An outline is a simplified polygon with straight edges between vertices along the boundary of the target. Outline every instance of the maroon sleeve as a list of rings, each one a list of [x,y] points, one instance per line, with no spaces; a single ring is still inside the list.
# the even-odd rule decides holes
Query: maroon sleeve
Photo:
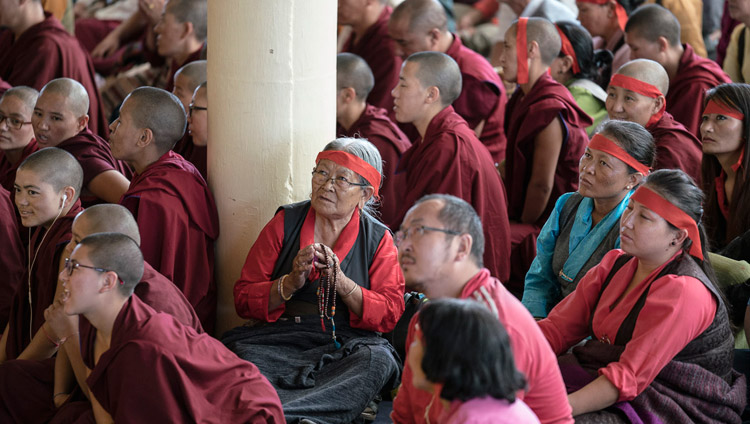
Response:
[[[44,37],[37,40],[33,49],[14,49],[21,52],[14,59],[15,63],[23,66],[13,66],[10,74],[5,75],[5,79],[10,82],[15,86],[25,85],[40,90],[48,82],[58,76],[57,72],[62,66],[60,54],[60,50],[53,40],[53,38]]]
[[[4,328],[8,321],[11,306],[15,292],[22,283],[25,271],[24,248],[20,238],[15,211],[8,192],[0,186],[0,274],[4,280],[0,286],[0,328]]]

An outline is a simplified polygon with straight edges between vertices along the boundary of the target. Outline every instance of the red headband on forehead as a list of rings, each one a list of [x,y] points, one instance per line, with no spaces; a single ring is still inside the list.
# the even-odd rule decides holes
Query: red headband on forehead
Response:
[[[699,230],[697,224],[692,218],[679,208],[655,192],[644,186],[640,186],[632,196],[631,199],[640,203],[663,218],[677,228],[687,230],[688,236],[692,241],[692,245],[689,252],[689,254],[698,258],[704,260],[702,252]]]
[[[374,196],[378,199],[379,188],[381,180],[381,174],[371,165],[362,159],[349,153],[342,151],[329,150],[320,152],[316,158],[316,164],[320,162],[320,160],[325,159],[329,160],[340,166],[347,168],[363,177],[371,184],[374,189]]]
[[[650,172],[648,167],[635,159],[623,149],[613,141],[605,136],[597,133],[593,136],[587,148],[598,150],[611,155],[622,161],[645,176],[647,176]]]
[[[731,117],[740,120],[744,120],[744,114],[736,109],[729,106],[723,103],[717,102],[713,100],[709,100],[703,113],[704,115],[709,114],[719,114]]]
[[[581,73],[577,57],[575,51],[572,46],[571,42],[561,29],[557,24],[556,27],[561,39],[561,51],[564,55],[568,55],[572,57],[573,61],[572,68],[574,75]]]
[[[522,18],[524,17],[518,19],[517,26],[516,42],[517,62],[517,84],[525,84],[529,82],[529,75],[527,55],[528,48],[527,41],[527,26],[528,18]]]
[[[619,2],[615,1],[615,13],[618,21],[618,25],[621,30],[625,32],[625,29],[628,18],[627,12],[624,8]],[[577,0],[582,2],[600,5],[604,5],[608,3],[608,0]]]
[[[616,74],[612,77],[609,85],[623,88],[650,98],[657,98],[664,95],[656,86],[646,83],[635,78],[620,74]],[[661,109],[650,118],[645,127],[647,127],[660,120],[666,108],[666,101],[663,101]]]

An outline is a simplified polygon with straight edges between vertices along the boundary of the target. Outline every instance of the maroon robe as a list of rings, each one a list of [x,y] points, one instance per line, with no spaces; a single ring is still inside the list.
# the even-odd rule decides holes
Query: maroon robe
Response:
[[[435,193],[450,194],[463,199],[472,205],[482,221],[485,239],[484,266],[497,278],[504,280],[508,279],[510,266],[510,234],[507,211],[505,189],[489,152],[477,138],[466,122],[449,105],[436,115],[428,126],[423,139],[417,140],[411,148],[404,153],[396,171],[406,173],[406,183],[402,193],[401,212],[398,221],[400,222],[410,207],[422,196]]]
[[[702,144],[683,124],[676,121],[669,112],[665,112],[661,119],[647,128],[654,138],[656,149],[656,159],[653,169],[681,169],[693,178],[700,187],[701,176]]]
[[[393,107],[393,98],[390,91],[398,84],[402,59],[395,54],[392,42],[388,34],[388,22],[392,12],[392,7],[386,6],[376,22],[366,30],[355,45],[354,40],[355,34],[351,35],[342,48],[342,52],[348,52],[358,55],[365,60],[373,72],[375,84],[367,99],[369,104],[391,111]]]
[[[368,104],[359,119],[348,129],[337,123],[336,136],[365,138],[373,143],[380,153],[383,162],[383,181],[380,191],[381,203],[379,209],[381,213],[381,219],[391,230],[396,230],[400,221],[397,221],[400,210],[402,206],[400,200],[403,194],[402,189],[405,182],[405,174],[396,175],[396,167],[402,154],[411,146],[409,139],[389,117],[386,110]]]
[[[593,124],[592,119],[579,107],[567,88],[554,80],[545,72],[535,83],[527,95],[520,88],[514,93],[506,107],[505,128],[508,144],[505,169],[505,179],[508,197],[509,216],[511,220],[519,221],[523,210],[527,189],[531,176],[536,136],[556,118],[560,118],[564,126],[564,139],[558,160],[551,195],[543,213],[535,224],[541,227],[546,221],[560,195],[578,189],[578,163],[588,143],[587,127]]]
[[[95,81],[95,73],[90,57],[82,48],[77,39],[68,33],[56,18],[45,12],[46,19],[23,32],[17,40],[11,30],[0,31],[0,78],[14,86],[25,85],[41,90],[44,85],[53,79],[63,77],[71,78],[81,83],[89,94],[90,103],[89,112],[89,126],[94,133],[107,137],[109,132],[107,118],[103,112],[99,93]]]
[[[21,157],[17,164],[12,164],[8,159],[3,151],[0,151],[0,186],[13,193],[16,173],[18,166],[30,155],[38,150],[38,147],[35,139],[32,139],[31,142],[25,146]]]
[[[169,422],[285,423],[280,401],[275,390],[254,364],[240,359],[220,342],[206,334],[200,335],[182,325],[169,315],[156,312],[136,297],[132,297],[124,305],[114,323],[109,350],[103,353],[96,364],[94,360],[94,343],[82,339],[81,349],[85,363],[92,371],[87,380],[91,392],[116,422],[160,423]]]
[[[22,283],[13,299],[10,312],[8,334],[6,349],[7,359],[15,359],[30,343],[30,328],[32,335],[36,333],[45,321],[44,310],[53,302],[58,278],[61,255],[65,247],[71,238],[71,227],[73,219],[82,209],[79,200],[74,205],[66,215],[62,216],[47,230],[42,227],[37,227],[32,230],[31,242],[28,249],[37,256],[32,270],[26,269]],[[31,272],[31,289],[29,289],[29,272]],[[31,291],[32,297],[30,305],[29,296]]]
[[[117,170],[129,179],[133,175],[127,164],[114,158],[112,155],[109,143],[88,129],[84,129],[77,135],[63,141],[55,147],[57,147],[66,151],[75,157],[80,164],[83,170],[83,187],[86,188],[91,181],[97,176],[103,172],[111,170]],[[106,203],[86,190],[85,190],[81,197],[82,204],[85,207],[100,203]]]
[[[12,302],[18,287],[22,284],[26,268],[26,250],[20,238],[15,209],[11,200],[9,192],[0,186],[0,274],[3,278],[0,278],[0,328],[4,329],[8,321]]]
[[[482,143],[487,147],[496,163],[500,162],[505,158],[506,140],[503,124],[507,100],[506,91],[502,82],[497,73],[489,62],[482,56],[463,45],[459,37],[454,34],[454,41],[445,53],[456,61],[460,69],[462,77],[462,90],[460,95],[453,103],[454,110],[466,120],[472,130],[483,120],[484,126],[479,138]]]
[[[193,142],[192,137],[187,131],[181,140],[176,143],[172,150],[193,164],[201,174],[206,181],[207,179],[207,146],[196,146]]]
[[[203,178],[192,164],[170,150],[141,173],[134,176],[129,189],[119,203],[131,211],[139,226],[142,240],[141,249],[147,262],[181,289],[187,299],[194,308],[205,330],[211,334],[215,324],[216,301],[216,283],[214,277],[214,242],[219,234],[219,221],[214,199]]]
[[[700,127],[704,106],[704,100],[706,92],[720,84],[733,82],[717,63],[712,60],[698,56],[689,44],[683,44],[684,49],[675,78],[671,80],[666,98],[667,105],[666,110],[673,116],[675,120],[681,123],[695,136],[700,137]]]

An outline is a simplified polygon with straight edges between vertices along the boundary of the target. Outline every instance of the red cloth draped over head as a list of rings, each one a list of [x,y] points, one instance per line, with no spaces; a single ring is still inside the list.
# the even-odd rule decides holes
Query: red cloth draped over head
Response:
[[[649,175],[649,167],[643,164],[634,158],[612,140],[598,133],[593,136],[587,148],[601,151],[611,155],[619,159],[645,176]]]
[[[527,57],[527,26],[528,18],[518,18],[516,40],[517,62],[517,84],[526,84],[529,80],[529,73]]]
[[[626,24],[628,19],[628,15],[626,11],[622,5],[617,1],[615,1],[615,13],[618,21],[618,25],[621,30],[625,31]],[[579,1],[599,5],[606,5],[610,0],[577,0]]]
[[[332,161],[338,165],[347,168],[365,178],[374,188],[374,196],[377,200],[381,179],[381,174],[371,165],[359,157],[343,151],[336,151],[330,150],[326,151],[320,152],[316,158],[316,165],[321,159],[326,159]]]
[[[572,57],[573,61],[572,66],[573,74],[576,75],[581,72],[577,57],[574,49],[570,41],[560,27],[556,25],[556,28],[561,39],[561,51],[564,55],[568,55]]]
[[[678,207],[647,187],[641,186],[636,191],[631,198],[640,203],[663,218],[671,224],[680,229],[684,229],[688,231],[688,237],[693,241],[689,254],[702,260],[704,259],[702,252],[699,230],[695,220]]]
[[[615,74],[610,81],[610,86],[620,87],[634,92],[650,98],[664,97],[663,93],[655,86],[642,81],[635,78],[620,74]],[[666,109],[666,101],[664,101],[660,110],[650,118],[646,125],[648,127],[660,120]]]
[[[744,114],[735,108],[725,104],[726,103],[717,102],[713,100],[709,100],[704,110],[703,114],[719,114],[734,118],[740,120],[744,120]]]

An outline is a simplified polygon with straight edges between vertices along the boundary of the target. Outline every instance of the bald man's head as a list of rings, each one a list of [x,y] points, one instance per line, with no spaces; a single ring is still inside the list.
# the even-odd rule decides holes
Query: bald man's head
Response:
[[[139,228],[133,216],[128,209],[120,205],[114,204],[98,204],[90,207],[79,213],[74,222],[74,227],[77,231],[76,236],[82,238],[99,233],[119,233],[131,237],[139,246],[141,242]]]
[[[414,33],[425,33],[435,28],[443,32],[448,31],[448,20],[443,6],[436,0],[405,0],[394,9],[390,19],[392,21],[403,20],[408,23],[408,31]]]
[[[445,54],[437,52],[420,52],[411,55],[407,58],[405,63],[412,63],[418,65],[416,73],[416,77],[424,88],[435,86],[439,89],[441,103],[444,107],[451,104],[457,99],[461,92],[462,88],[462,79],[460,70],[456,62],[449,56]]]
[[[174,95],[162,89],[151,87],[140,87],[129,94],[124,101],[120,113],[125,113],[126,109],[135,126],[140,129],[149,129],[153,134],[155,144],[160,154],[167,153],[183,136],[186,128],[187,120],[186,113],[180,100]]]
[[[189,63],[180,68],[175,74],[175,80],[178,76],[182,76],[187,83],[185,88],[189,90],[191,93],[203,82],[207,80],[207,60],[198,60]]]
[[[58,78],[47,83],[42,89],[40,93],[40,98],[46,94],[57,94],[67,99],[67,106],[71,113],[76,117],[87,115],[89,108],[89,95],[83,85],[77,81],[69,78]]]
[[[351,53],[341,53],[337,55],[337,92],[345,88],[353,88],[356,94],[356,100],[365,101],[365,100],[374,86],[374,76],[369,66],[361,57]]]
[[[636,37],[652,43],[657,42],[661,36],[667,41],[670,46],[675,47],[681,44],[680,38],[681,32],[680,24],[676,17],[668,9],[656,4],[648,4],[638,8],[629,16],[625,30],[628,38]]]
[[[19,166],[18,171],[26,171],[34,173],[41,181],[51,185],[56,192],[60,192],[66,187],[74,187],[77,198],[80,193],[83,182],[83,171],[78,161],[71,154],[64,150],[54,147],[50,147],[39,150],[28,157]]]
[[[636,59],[625,64],[618,69],[617,74],[628,76],[652,85],[658,88],[665,97],[669,87],[669,78],[665,69],[658,63],[654,61],[646,59]]]
[[[30,115],[33,110],[39,95],[39,92],[33,88],[25,86],[18,86],[8,89],[0,98],[0,102],[7,97],[14,97],[20,100],[24,106],[28,109]]]
[[[551,65],[553,61],[559,54],[561,47],[561,39],[555,25],[548,20],[543,18],[532,17],[527,19],[526,35],[527,41],[527,45],[533,42],[538,44],[540,53],[540,57],[542,64],[547,66]],[[512,25],[509,31],[515,35],[514,42],[517,38],[518,23],[516,20]]]

